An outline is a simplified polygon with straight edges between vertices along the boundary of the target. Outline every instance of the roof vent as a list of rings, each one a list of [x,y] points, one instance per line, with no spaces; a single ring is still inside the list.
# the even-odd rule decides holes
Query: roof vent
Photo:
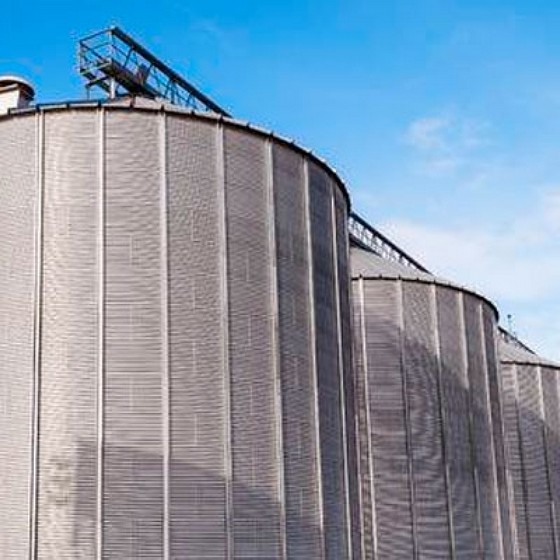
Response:
[[[33,101],[35,94],[34,89],[30,83],[20,77],[14,76],[0,76],[0,114],[7,114],[10,109],[23,108],[28,106]]]

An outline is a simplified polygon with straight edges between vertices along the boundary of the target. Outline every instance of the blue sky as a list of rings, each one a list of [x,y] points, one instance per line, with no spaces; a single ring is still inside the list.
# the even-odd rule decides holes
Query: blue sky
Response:
[[[183,0],[82,2],[22,2],[3,5],[0,23],[0,73],[20,73],[36,84],[39,101],[80,98],[84,94],[75,69],[75,43],[80,36],[112,24],[120,25],[237,116],[294,138],[328,159],[349,183],[355,209],[395,238],[436,273],[477,288],[499,304],[503,318],[512,313],[515,331],[544,355],[560,360],[560,17],[559,1],[332,0],[224,1],[187,2]]]

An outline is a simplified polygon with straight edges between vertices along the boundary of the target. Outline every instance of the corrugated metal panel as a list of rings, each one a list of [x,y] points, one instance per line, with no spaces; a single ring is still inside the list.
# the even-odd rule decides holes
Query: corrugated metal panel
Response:
[[[399,312],[399,294],[396,283],[392,281],[364,282],[365,331],[367,358],[368,402],[370,407],[371,429],[371,444],[373,467],[377,547],[379,560],[409,560],[414,557],[411,494],[409,475],[409,458],[407,454],[407,438],[403,378],[401,368],[401,338]]]
[[[227,553],[227,540],[225,519],[226,503],[226,479],[224,429],[225,416],[224,373],[222,369],[222,325],[220,291],[220,233],[217,225],[219,218],[219,188],[217,170],[216,126],[187,119],[167,117],[169,238],[169,305],[171,450],[170,469],[170,525],[171,557],[177,559],[190,557],[224,559]]]
[[[554,544],[552,530],[548,476],[545,460],[545,454],[542,404],[540,392],[540,372],[538,367],[519,365],[516,368],[518,384],[518,411],[523,459],[528,527],[530,535],[529,545],[532,559],[554,558]]]
[[[521,450],[521,443],[518,411],[517,378],[516,366],[501,364],[501,374],[503,390],[503,415],[508,454],[507,459],[508,469],[513,493],[513,500],[515,531],[515,544],[514,548],[516,557],[522,560],[529,560],[529,542],[525,491],[523,461]]]
[[[343,375],[345,402],[345,419],[347,447],[347,488],[350,517],[350,536],[352,543],[352,554],[354,560],[362,559],[359,535],[360,512],[359,507],[358,462],[356,435],[356,420],[354,374],[353,365],[350,296],[349,253],[349,235],[347,230],[348,218],[348,211],[345,196],[333,185],[334,198],[335,204],[337,260],[337,272],[339,296]]]
[[[149,114],[110,111],[107,115],[106,164],[106,368],[104,502],[104,557],[114,559],[161,559],[163,544],[163,460],[162,437],[162,337],[160,280],[162,263],[160,257],[160,182],[158,120]]]
[[[39,467],[39,523],[38,556],[48,558],[74,559],[95,557],[97,458],[96,396],[97,392],[97,291],[96,287],[97,253],[97,145],[97,116],[94,112],[86,114],[53,114],[45,116],[43,315],[41,349],[41,379]]]
[[[358,480],[360,513],[360,536],[362,543],[362,555],[365,560],[373,560],[375,553],[376,528],[375,519],[370,434],[371,434],[371,423],[369,407],[367,381],[367,363],[365,329],[364,296],[364,280],[360,279],[352,282],[352,312],[354,332],[354,357],[355,371],[354,380],[357,423],[357,443],[359,476]]]
[[[345,500],[344,455],[342,401],[339,366],[335,275],[333,253],[332,193],[330,180],[324,171],[314,164],[309,164],[309,191],[314,283],[314,291],[317,344],[317,360],[322,466],[324,507],[324,522],[326,559],[340,560],[348,556],[347,530]]]
[[[265,165],[265,145],[261,139],[240,131],[225,129],[225,162],[228,257],[228,279],[230,310],[229,351],[232,383],[231,404],[233,470],[234,558],[250,558],[275,559],[280,557],[281,533],[278,488],[278,473],[275,409],[275,402],[273,365],[271,283],[269,264],[270,257],[267,188],[267,171]]]
[[[470,387],[470,402],[472,409],[474,448],[475,452],[474,456],[478,479],[483,548],[484,556],[492,558],[500,558],[500,547],[499,543],[501,536],[499,526],[499,514],[497,510],[497,494],[493,458],[493,438],[489,408],[487,378],[488,374],[484,358],[480,316],[480,300],[469,294],[464,294],[464,311],[467,347],[469,383]]]
[[[478,518],[473,466],[473,454],[469,418],[468,382],[464,359],[464,335],[457,290],[439,286],[436,291],[437,305],[443,403],[446,417],[446,434],[450,482],[450,492],[453,523],[456,559],[469,560],[480,556],[477,522]]]
[[[511,530],[510,507],[507,481],[506,477],[505,446],[503,427],[502,398],[502,391],[498,369],[496,337],[496,320],[494,310],[487,306],[482,304],[483,332],[485,344],[485,350],[488,372],[489,392],[491,407],[493,434],[496,462],[496,471],[500,504],[500,510],[502,534],[502,540],[504,548],[504,555],[506,559],[513,558],[513,538]]]
[[[353,398],[342,402],[341,371],[348,387],[352,356],[338,351],[350,344],[346,251],[346,200],[336,193],[336,222],[332,213],[334,179],[321,165],[310,164],[311,188],[307,194],[306,155],[263,135],[190,116],[94,106],[46,113],[44,271],[35,269],[33,218],[39,215],[35,202],[33,138],[43,117],[1,122],[18,153],[0,149],[0,163],[7,152],[10,162],[0,177],[6,214],[3,251],[14,266],[1,272],[0,323],[5,333],[18,332],[17,367],[29,360],[28,382],[12,387],[3,379],[4,413],[15,419],[13,436],[19,443],[29,437],[33,378],[34,280],[44,280],[43,313],[39,505],[39,557],[129,559],[168,558],[283,558],[282,541],[287,539],[287,558],[323,558],[325,542],[329,559],[348,558],[343,405],[352,419]],[[0,470],[12,491],[5,498],[11,509],[0,533],[0,555],[16,558],[14,551],[28,550],[30,441],[20,455],[12,447]],[[15,485],[16,462],[27,473]],[[13,339],[0,333],[0,343],[15,348]],[[286,502],[287,536],[283,535],[282,506]],[[353,443],[352,423],[347,425],[350,447]],[[229,497],[233,469],[233,505]],[[22,148],[26,138],[31,141],[28,152]],[[233,447],[233,467],[227,456]],[[307,222],[309,200],[312,225]]]
[[[405,282],[403,286],[404,350],[405,369],[408,390],[409,414],[411,426],[411,445],[414,482],[415,513],[417,527],[418,557],[424,559],[448,558],[450,553],[449,529],[446,505],[446,494],[442,448],[442,427],[441,422],[434,334],[432,324],[429,286]]]
[[[35,166],[36,148],[36,122],[34,116],[0,122],[0,274],[0,384],[0,423],[2,427],[0,461],[0,557],[21,560],[28,558],[29,538],[29,490],[32,442],[30,436],[32,414],[34,306],[34,222],[37,187]]]
[[[554,515],[553,520],[555,525],[554,532],[556,543],[556,554],[560,554],[560,449],[560,414],[559,381],[559,370],[555,368],[541,367],[542,384],[545,420],[546,451],[547,464],[552,504]]]
[[[283,436],[286,502],[287,557],[295,559],[321,558],[320,514],[317,445],[312,362],[310,353],[312,349],[308,279],[307,243],[303,159],[287,148],[276,145],[273,152],[273,168],[279,320],[279,347],[283,413]]]

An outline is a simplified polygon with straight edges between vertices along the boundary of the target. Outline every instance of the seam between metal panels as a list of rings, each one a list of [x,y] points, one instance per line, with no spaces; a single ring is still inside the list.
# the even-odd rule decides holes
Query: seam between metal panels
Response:
[[[162,376],[162,419],[163,459],[163,556],[164,560],[169,560],[170,556],[170,420],[170,406],[169,337],[169,274],[168,269],[169,265],[167,203],[167,139],[166,114],[161,111],[159,118],[160,199],[159,203],[160,211],[160,271],[162,352],[161,356]]]
[[[514,560],[520,560],[520,547],[518,531],[517,516],[517,511],[515,501],[515,493],[513,477],[510,469],[506,468],[506,477],[509,506],[508,510],[511,517],[510,521],[510,525],[512,529],[512,544]],[[514,367],[511,365],[511,375],[512,383],[515,383],[515,374]],[[516,400],[515,385],[513,387],[513,393],[514,407],[517,407]],[[506,457],[506,465],[509,464],[509,442],[506,451],[508,454]],[[504,430],[504,441],[509,440],[509,434]]]
[[[447,502],[446,507],[447,511],[449,535],[450,553],[452,559],[456,558],[455,534],[452,504],[451,479],[448,457],[447,420],[445,401],[445,394],[443,386],[441,352],[441,345],[439,333],[437,290],[435,285],[431,285],[430,292],[432,323],[432,327],[434,334],[434,346],[436,362],[437,380],[437,388],[441,426],[442,463],[444,474],[445,489]]]
[[[233,470],[231,446],[232,431],[231,422],[231,390],[229,344],[229,304],[227,229],[227,217],[226,206],[227,200],[225,170],[224,135],[224,127],[219,122],[216,126],[216,159],[217,187],[219,204],[220,252],[221,268],[220,272],[221,282],[222,350],[224,393],[224,458],[226,501],[225,523],[226,537],[226,558],[230,560],[234,558],[233,517],[233,497],[232,493],[233,479]]]
[[[343,352],[341,308],[340,291],[340,282],[338,270],[338,245],[336,210],[334,194],[331,182],[329,180],[331,203],[332,258],[335,284],[335,300],[337,332],[338,368],[340,392],[340,406],[343,447],[344,491],[346,522],[346,531],[348,558],[352,558],[353,554],[352,543],[352,524],[350,506],[350,497],[348,460],[347,421],[347,413],[345,399],[345,368]]]
[[[400,366],[402,382],[402,393],[404,412],[404,416],[406,439],[407,466],[408,472],[412,531],[413,559],[417,559],[419,554],[417,536],[417,526],[415,500],[415,495],[414,472],[411,436],[412,438],[412,430],[410,422],[410,412],[408,396],[407,371],[404,339],[405,335],[403,289],[402,280],[397,280],[396,284],[397,296],[398,324]]]
[[[468,417],[468,425],[469,441],[472,469],[474,495],[477,523],[476,527],[478,540],[479,551],[482,557],[484,557],[484,552],[481,511],[480,496],[480,488],[475,450],[474,423],[470,377],[470,363],[468,353],[468,347],[467,332],[464,311],[464,296],[462,292],[457,293],[460,324],[460,330],[462,346],[462,352],[464,375],[464,379],[466,386]]]
[[[521,479],[521,486],[523,494],[525,529],[527,540],[527,552],[529,560],[533,558],[532,551],[531,535],[529,517],[529,512],[526,506],[528,502],[527,473],[526,472],[523,448],[523,438],[520,419],[520,398],[518,378],[518,368],[517,364],[513,364],[513,373],[515,404],[516,422],[518,435]]]
[[[548,449],[548,441],[546,417],[546,412],[544,402],[544,390],[542,380],[542,367],[537,365],[537,387],[539,398],[539,403],[541,418],[543,441],[544,460],[545,464],[547,486],[551,519],[551,528],[554,554],[554,558],[558,558],[557,537],[557,532],[555,522],[555,510],[552,491],[552,485],[550,475],[550,467]]]
[[[511,482],[511,478],[508,467],[509,463],[509,445],[505,427],[505,415],[502,365],[500,361],[499,342],[499,336],[494,327],[493,345],[496,367],[496,377],[498,392],[496,396],[499,409],[499,424],[501,432],[503,460],[503,474],[507,501],[503,506],[506,510],[508,515],[507,524],[510,530],[511,548],[515,560],[516,553],[517,531],[515,520],[515,507],[513,499],[513,494]],[[502,530],[502,539],[504,543],[504,556],[506,555],[505,538],[505,534]],[[504,521],[502,520],[502,528]]]
[[[304,191],[307,245],[308,279],[309,281],[308,290],[310,318],[311,349],[310,353],[313,376],[316,450],[317,486],[321,559],[325,558],[326,551],[324,521],[324,507],[323,484],[322,465],[320,416],[318,382],[317,355],[316,324],[313,255],[313,247],[311,223],[309,171],[307,159],[302,156],[304,177]]]
[[[272,347],[273,351],[272,364],[274,383],[275,423],[276,433],[276,448],[278,472],[278,494],[280,513],[280,535],[281,559],[287,558],[286,527],[285,484],[283,438],[283,425],[282,421],[283,413],[281,373],[279,354],[280,350],[278,289],[278,274],[276,248],[275,210],[274,199],[274,185],[272,141],[268,139],[265,144],[265,154],[267,201],[267,213],[269,234],[268,238],[269,246],[270,295],[272,307]]]
[[[492,413],[490,396],[488,359],[485,342],[485,331],[483,317],[482,304],[479,300],[478,305],[478,312],[481,352],[482,360],[484,368],[484,381],[486,392],[486,408],[488,417],[490,436],[491,457],[492,473],[492,477],[494,485],[494,496],[495,508],[497,519],[498,529],[498,535],[503,535],[503,531],[501,517],[501,513],[499,493],[499,488],[497,476],[497,465]],[[502,538],[498,538],[500,557],[503,560],[504,558],[504,552]]]
[[[367,448],[370,479],[371,508],[372,524],[372,535],[373,541],[374,557],[377,558],[378,550],[377,517],[375,490],[375,479],[374,460],[372,448],[372,439],[373,433],[372,428],[370,406],[369,378],[367,348],[366,329],[366,317],[364,279],[360,277],[359,281],[360,299],[360,311],[361,315],[360,326],[360,330],[362,350],[362,358],[364,381],[366,424]]]
[[[103,498],[104,478],[103,474],[104,454],[104,404],[105,382],[105,189],[106,185],[105,152],[105,109],[100,108],[98,114],[98,208],[97,255],[98,277],[98,350],[97,377],[97,467],[96,538],[97,560],[102,560],[103,552]]]
[[[35,131],[36,149],[35,173],[36,177],[36,204],[34,220],[34,249],[35,253],[34,272],[34,300],[33,323],[34,335],[33,358],[34,362],[33,373],[32,420],[31,424],[32,436],[32,446],[29,506],[30,523],[29,528],[29,559],[36,559],[38,551],[38,514],[39,458],[39,428],[41,361],[42,309],[43,271],[43,234],[44,160],[44,113],[40,110],[37,114]]]

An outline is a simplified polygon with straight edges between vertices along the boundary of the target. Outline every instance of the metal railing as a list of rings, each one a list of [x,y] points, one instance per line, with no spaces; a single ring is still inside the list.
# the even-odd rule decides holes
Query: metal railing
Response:
[[[112,27],[79,40],[78,52],[79,72],[85,78],[88,97],[92,88],[98,87],[112,98],[125,94],[140,95],[155,99],[164,99],[174,104],[205,111],[209,111],[226,116],[230,115],[191,84],[153,55],[118,27]]]
[[[351,213],[349,219],[349,232],[351,239],[383,258],[426,273],[430,273],[427,269],[388,238],[355,213]]]

